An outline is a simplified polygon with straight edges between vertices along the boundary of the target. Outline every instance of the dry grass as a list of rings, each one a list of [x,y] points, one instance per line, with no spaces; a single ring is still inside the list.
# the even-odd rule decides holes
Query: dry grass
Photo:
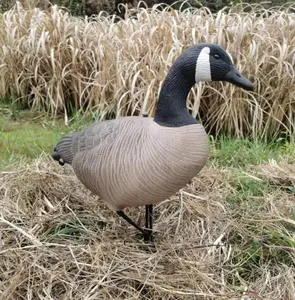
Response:
[[[37,9],[25,10],[18,4],[14,9],[7,12],[2,16],[0,30],[0,98],[13,97],[26,104],[35,107],[48,109],[54,115],[59,111],[64,111],[66,116],[73,110],[80,109],[97,111],[101,119],[123,115],[138,114],[143,111],[154,113],[157,98],[161,84],[169,68],[178,55],[186,48],[198,42],[214,42],[220,44],[232,53],[236,66],[256,83],[255,93],[249,93],[228,84],[203,84],[197,87],[191,92],[188,103],[194,115],[199,114],[203,122],[211,132],[223,132],[237,135],[268,136],[276,136],[282,131],[294,132],[295,86],[294,82],[295,48],[295,26],[294,15],[288,14],[289,5],[277,10],[264,10],[259,6],[252,6],[251,11],[243,14],[236,6],[228,13],[223,10],[214,15],[206,9],[177,11],[150,9],[139,9],[127,10],[125,19],[118,22],[102,13],[95,19],[82,19],[72,17],[55,6],[48,12]]]
[[[260,165],[245,175],[233,169],[220,170],[207,168],[187,187],[172,198],[156,206],[155,229],[157,233],[154,247],[146,246],[136,234],[135,230],[110,211],[78,182],[70,169],[64,169],[42,158],[18,171],[0,173],[0,256],[0,299],[78,299],[244,299],[294,299],[295,251],[294,230],[295,226],[294,205],[294,193],[289,193],[282,187],[295,184],[295,166],[287,165],[290,172],[277,178],[277,173],[285,164]],[[251,180],[259,184],[259,193],[243,199],[237,180],[244,180],[243,187]],[[143,208],[127,211],[138,223],[143,221]],[[274,184],[275,179],[276,187],[263,188]]]

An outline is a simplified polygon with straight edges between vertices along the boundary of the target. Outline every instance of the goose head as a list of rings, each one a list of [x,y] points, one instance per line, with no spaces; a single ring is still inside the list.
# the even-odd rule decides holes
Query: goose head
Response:
[[[195,82],[208,81],[225,81],[237,86],[246,90],[252,91],[254,88],[253,84],[240,73],[235,67],[233,63],[233,60],[230,54],[217,44],[200,44],[196,47],[195,52],[197,49],[198,53],[196,61],[195,74]],[[190,56],[190,51],[188,51],[187,55]],[[194,49],[191,49],[193,53]]]
[[[206,82],[215,81],[223,81],[228,82],[243,89],[251,91],[254,89],[254,85],[238,71],[233,62],[231,55],[220,46],[216,44],[206,43],[202,43],[194,46],[182,53],[176,62],[176,66],[180,67],[182,63],[182,69],[185,73],[185,77],[190,81],[194,80],[194,83],[208,81]]]

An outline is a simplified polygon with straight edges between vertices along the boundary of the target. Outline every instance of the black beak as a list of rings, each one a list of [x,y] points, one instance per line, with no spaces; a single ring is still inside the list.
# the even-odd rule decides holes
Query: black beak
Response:
[[[233,66],[231,66],[230,69],[230,71],[226,74],[225,79],[225,81],[229,82],[237,86],[249,91],[253,91],[254,89],[254,85],[247,79]]]

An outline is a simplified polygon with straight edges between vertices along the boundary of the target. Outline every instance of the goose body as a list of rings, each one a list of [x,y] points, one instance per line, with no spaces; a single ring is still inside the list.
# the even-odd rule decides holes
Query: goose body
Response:
[[[67,136],[58,149],[61,156],[66,157],[67,153],[72,153],[67,159],[72,164],[75,174],[84,185],[95,194],[106,201],[107,206],[114,211],[118,211],[128,207],[132,207],[156,203],[166,199],[175,193],[197,175],[206,163],[208,154],[208,139],[202,124],[192,124],[185,127],[166,127],[158,125],[153,118],[133,117],[124,117],[118,119],[95,124],[80,132]]]
[[[104,200],[108,207],[115,211],[127,221],[143,233],[145,237],[151,236],[152,224],[152,204],[165,200],[180,189],[199,173],[206,163],[208,155],[208,138],[202,125],[189,114],[186,105],[187,96],[194,84],[203,81],[226,81],[248,90],[254,89],[252,83],[248,80],[234,67],[232,58],[224,49],[214,44],[198,44],[183,52],[169,70],[160,92],[155,117],[124,117],[95,124],[79,132],[73,133],[62,138],[53,151],[52,157],[61,164],[68,163],[72,166],[77,177],[87,188]],[[143,229],[122,212],[125,207],[134,207],[146,204],[146,226],[150,229],[149,233]]]

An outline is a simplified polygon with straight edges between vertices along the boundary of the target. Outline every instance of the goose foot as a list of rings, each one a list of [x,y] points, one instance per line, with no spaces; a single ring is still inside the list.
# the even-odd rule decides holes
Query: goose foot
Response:
[[[146,208],[146,212],[148,212],[148,214],[146,214],[146,222],[149,226],[146,227],[149,229],[144,229],[137,224],[122,211],[117,211],[117,214],[138,230],[143,234],[144,240],[146,242],[152,242],[152,229],[148,227],[152,227],[152,209],[154,207],[149,207],[153,205],[147,205]]]

